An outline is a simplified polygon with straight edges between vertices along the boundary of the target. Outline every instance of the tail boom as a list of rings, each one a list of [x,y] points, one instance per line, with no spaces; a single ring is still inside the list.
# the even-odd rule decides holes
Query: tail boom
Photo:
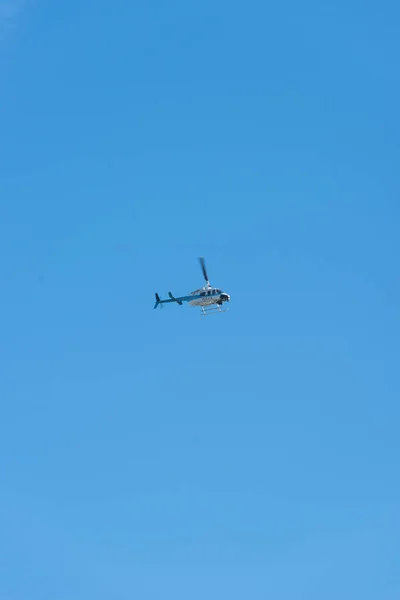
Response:
[[[169,299],[161,300],[159,295],[157,294],[159,293],[155,293],[156,303],[155,301],[154,309],[156,309],[160,304],[162,308],[163,303],[168,303],[175,302],[179,304],[180,305],[184,304],[183,303],[181,298],[175,298],[169,291],[168,296],[169,294]]]

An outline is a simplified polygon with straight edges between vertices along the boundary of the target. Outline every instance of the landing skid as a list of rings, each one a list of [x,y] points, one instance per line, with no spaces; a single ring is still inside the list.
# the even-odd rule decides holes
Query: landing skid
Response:
[[[230,309],[222,309],[221,306],[217,305],[218,306],[213,306],[205,307],[201,306],[201,314],[202,316],[206,316],[209,314],[213,314],[219,312],[219,313],[226,312]]]

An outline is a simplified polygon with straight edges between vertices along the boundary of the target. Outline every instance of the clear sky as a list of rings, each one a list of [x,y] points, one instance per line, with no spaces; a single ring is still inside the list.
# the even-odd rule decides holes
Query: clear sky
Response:
[[[399,368],[400,150],[400,5],[395,1],[216,2],[71,0],[67,2],[0,0],[0,312],[0,600],[221,600],[322,600],[397,600],[400,596]],[[229,313],[202,318],[197,309],[172,304],[154,312],[154,293],[184,295],[204,283],[196,257],[205,255],[211,283],[232,294]]]

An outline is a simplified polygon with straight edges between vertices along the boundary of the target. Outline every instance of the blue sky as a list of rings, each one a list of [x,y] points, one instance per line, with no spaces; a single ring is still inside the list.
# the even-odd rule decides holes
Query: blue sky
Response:
[[[297,600],[398,599],[400,594],[399,374],[400,290],[399,117],[400,97],[398,3],[290,1],[278,6],[259,2],[117,2],[9,2],[0,15],[0,234],[1,272],[0,401],[0,600],[204,599],[209,598]],[[230,312],[203,319],[196,309],[172,305],[153,312],[154,292],[186,294],[203,283],[196,257],[205,255],[211,283],[231,293]]]

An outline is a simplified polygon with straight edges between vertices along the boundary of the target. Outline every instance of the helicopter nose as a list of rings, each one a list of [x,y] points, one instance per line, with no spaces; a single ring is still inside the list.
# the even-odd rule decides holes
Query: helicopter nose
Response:
[[[222,294],[221,295],[221,300],[224,301],[230,301],[230,296],[228,294],[224,293]]]

